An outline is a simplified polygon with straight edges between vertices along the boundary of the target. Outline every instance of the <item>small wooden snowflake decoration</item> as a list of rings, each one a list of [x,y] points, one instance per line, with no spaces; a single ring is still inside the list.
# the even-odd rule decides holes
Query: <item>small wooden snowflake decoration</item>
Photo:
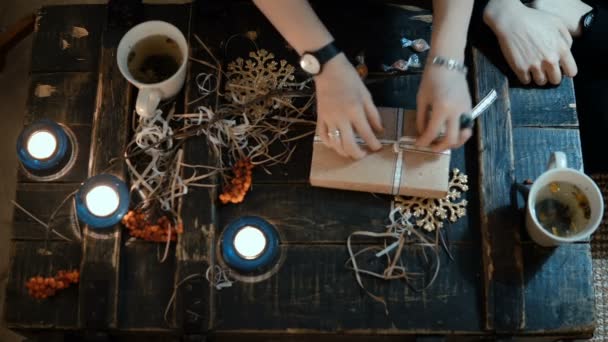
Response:
[[[449,185],[448,195],[442,199],[395,196],[395,205],[403,215],[411,215],[410,218],[414,221],[416,226],[424,229],[430,232],[443,227],[443,222],[448,218],[451,222],[455,222],[460,218],[466,215],[467,200],[462,198],[462,194],[468,190],[468,180],[467,175],[461,173],[459,169],[453,169]]]
[[[294,85],[295,75],[294,77],[295,68],[284,60],[276,60],[274,54],[262,49],[254,52],[250,52],[249,59],[238,58],[234,61],[228,64],[227,71],[226,96],[230,102],[242,105],[247,104],[246,113],[261,116],[266,115],[270,109],[278,109],[291,103],[291,98],[285,95],[263,98],[264,96],[284,90],[291,90]]]

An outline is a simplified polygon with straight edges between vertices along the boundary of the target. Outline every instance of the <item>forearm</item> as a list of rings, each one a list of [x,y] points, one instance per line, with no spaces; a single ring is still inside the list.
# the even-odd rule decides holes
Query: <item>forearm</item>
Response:
[[[519,15],[520,13],[526,7],[521,2],[521,0],[490,0],[483,11],[483,20],[494,33],[498,35],[507,21],[513,17]]]
[[[254,0],[255,4],[289,43],[300,55],[308,51],[316,51],[329,43],[334,39],[315,13],[307,0]]]
[[[433,10],[434,24],[431,42],[431,48],[430,55],[434,56],[438,55],[463,60],[466,43],[467,32],[473,8],[474,0],[433,0]]]

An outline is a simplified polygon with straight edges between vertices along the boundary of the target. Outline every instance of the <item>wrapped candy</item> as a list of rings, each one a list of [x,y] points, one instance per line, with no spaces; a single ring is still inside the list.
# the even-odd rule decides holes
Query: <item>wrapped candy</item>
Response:
[[[409,40],[408,38],[402,37],[401,40],[401,44],[403,48],[411,47],[415,51],[420,53],[425,51],[429,49],[430,48],[429,44],[425,40],[421,38],[413,40]]]
[[[359,53],[355,58],[357,62],[356,68],[357,72],[362,80],[365,80],[368,74],[368,68],[366,64],[365,63],[365,57],[363,53]]]
[[[421,66],[420,60],[418,54],[412,54],[407,61],[400,59],[396,61],[389,66],[384,64],[383,63],[382,68],[384,72],[397,71],[407,71],[411,67],[416,68],[420,68]]]

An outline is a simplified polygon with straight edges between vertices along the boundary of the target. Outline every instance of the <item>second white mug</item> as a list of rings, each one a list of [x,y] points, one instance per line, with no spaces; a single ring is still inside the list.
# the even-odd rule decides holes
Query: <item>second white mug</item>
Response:
[[[180,30],[173,25],[162,21],[148,21],[137,25],[128,31],[120,41],[117,51],[117,61],[120,72],[129,82],[139,89],[136,104],[136,112],[143,117],[153,117],[161,100],[165,100],[177,95],[183,86],[186,77],[187,63],[189,56],[189,51],[186,39]],[[153,83],[147,82],[133,71],[129,64],[135,59],[147,56],[136,56],[137,53],[142,54],[166,53],[175,59],[176,67],[175,72],[160,79],[153,79]],[[147,51],[140,52],[136,51],[139,43],[155,37],[162,37],[169,43],[162,47],[164,51],[154,51],[155,47],[148,47]]]
[[[531,238],[540,245],[548,247],[583,240],[589,237],[599,226],[603,217],[604,207],[603,197],[599,188],[592,179],[580,171],[567,167],[566,155],[562,152],[553,152],[547,170],[535,180],[529,192],[527,204],[526,228]],[[584,207],[588,215],[584,223],[568,236],[561,236],[549,231],[554,227],[544,227],[541,223],[542,213],[537,212],[537,206],[540,201],[549,199],[557,204],[558,192],[569,191],[560,187],[572,187],[577,193],[570,194],[578,200],[584,199]],[[550,215],[558,216],[567,214],[563,210],[572,211],[570,207],[559,208],[554,206]],[[550,189],[549,193],[556,192],[543,199],[542,191],[545,187]],[[574,215],[570,218],[574,223]]]

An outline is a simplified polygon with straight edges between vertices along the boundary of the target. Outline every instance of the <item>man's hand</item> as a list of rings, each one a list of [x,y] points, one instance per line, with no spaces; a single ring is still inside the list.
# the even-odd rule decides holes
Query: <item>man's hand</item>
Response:
[[[532,78],[537,85],[545,85],[548,81],[553,84],[560,84],[562,76],[562,70],[565,76],[574,77],[577,73],[577,66],[570,50],[572,43],[572,38],[566,25],[561,19],[551,14],[527,7],[522,4],[517,0],[490,0],[484,11],[484,20],[497,36],[502,51],[507,61],[522,83],[529,84]]]

